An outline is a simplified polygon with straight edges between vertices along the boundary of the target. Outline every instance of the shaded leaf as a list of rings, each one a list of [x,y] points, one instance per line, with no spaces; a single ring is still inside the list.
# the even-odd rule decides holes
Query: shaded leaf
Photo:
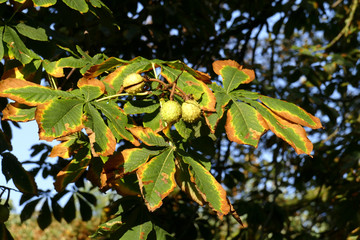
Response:
[[[189,197],[191,199],[200,205],[204,205],[206,202],[197,188],[195,184],[191,180],[190,171],[189,173],[188,165],[183,162],[183,161],[176,158],[176,169],[175,178],[177,183],[181,190],[185,192]]]
[[[148,113],[152,113],[157,110],[160,106],[160,105],[157,101],[150,99],[143,99],[145,100],[140,100],[130,101],[126,102],[124,106],[124,110],[126,114],[135,114]]]
[[[140,189],[147,206],[150,211],[154,211],[162,205],[162,199],[172,192],[176,185],[174,177],[175,172],[174,153],[174,148],[168,148],[161,153],[142,166],[137,170],[137,174],[139,182]]]
[[[80,210],[80,214],[82,218],[83,221],[89,221],[92,217],[92,209],[88,202],[83,199],[82,197],[78,196]]]
[[[0,223],[0,239],[5,240],[14,240],[14,239],[9,231],[6,226],[5,223]]]
[[[63,209],[63,216],[66,222],[69,223],[74,220],[76,216],[76,212],[75,203],[74,195],[71,195],[71,196],[66,204]]]
[[[83,109],[84,101],[76,99],[56,99],[51,101],[50,101],[45,104],[38,106],[35,116],[37,122],[39,126],[39,135],[40,139],[45,140],[51,141],[58,137],[64,136],[79,131],[84,128],[83,121]]]
[[[35,208],[41,199],[39,198],[37,199],[36,199],[27,203],[22,210],[20,214],[21,223],[22,222],[23,222],[30,218],[34,212],[35,210]]]
[[[102,62],[102,63],[91,66],[84,75],[84,77],[89,78],[93,78],[98,76],[104,72],[109,70],[117,66],[127,64],[130,62],[118,58],[112,57],[111,57]]]
[[[51,198],[51,207],[54,218],[59,222],[61,222],[63,215],[63,211],[62,207],[58,204],[58,200],[54,198]]]
[[[90,153],[88,149],[81,149],[74,157],[74,159],[70,161],[71,162],[59,172],[56,177],[54,184],[56,191],[60,192],[63,191],[68,184],[74,182],[81,176],[88,166],[90,162],[91,158],[91,157]]]
[[[51,224],[52,220],[51,212],[49,206],[47,199],[46,199],[43,204],[37,219],[37,222],[40,228],[43,230],[49,226]]]
[[[3,158],[2,161],[2,170],[8,181],[9,177],[13,180],[14,184],[21,192],[26,193],[33,194],[37,194],[38,189],[36,183],[34,179],[34,176],[24,169],[22,165],[14,155],[8,152],[6,152],[1,154]]]

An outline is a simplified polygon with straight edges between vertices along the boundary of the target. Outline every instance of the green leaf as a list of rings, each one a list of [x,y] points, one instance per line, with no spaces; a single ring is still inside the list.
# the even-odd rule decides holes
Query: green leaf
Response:
[[[252,146],[257,147],[260,138],[268,128],[266,122],[259,113],[251,106],[245,103],[234,100],[232,103],[230,108],[227,113],[226,125],[225,126],[226,133],[230,141],[233,141],[240,144],[247,144]]]
[[[95,99],[96,98],[101,96],[105,91],[105,87],[104,83],[94,78],[90,79],[86,78],[83,78],[79,80],[77,85],[80,89],[81,94],[82,94],[87,102]]]
[[[56,62],[58,67],[69,68],[81,68],[85,66],[88,62],[86,59],[82,58],[77,58],[70,56],[71,57],[62,58]]]
[[[112,155],[115,150],[116,144],[116,140],[113,134],[104,121],[102,117],[98,111],[94,106],[89,103],[85,104],[85,112],[87,119],[85,122],[85,127],[90,128],[95,136],[90,135],[88,130],[87,130],[90,141],[93,145],[92,147],[96,153],[95,156],[98,154],[105,156]],[[94,156],[94,151],[93,154]]]
[[[8,48],[12,51],[15,56],[21,63],[26,64],[30,62],[33,58],[34,53],[33,53],[27,48],[14,29],[8,26],[5,26],[5,30],[3,36],[3,41],[4,41],[8,44]]]
[[[83,221],[89,221],[92,217],[92,209],[88,202],[84,200],[81,196],[78,196],[80,210],[80,214],[82,218]]]
[[[114,101],[109,101],[108,103],[104,102],[92,102],[93,106],[94,106],[101,111],[108,120],[108,125],[115,137],[119,140],[123,138],[124,139],[129,141],[135,145],[136,146],[140,145],[139,144],[139,143],[130,132],[126,130],[127,125],[128,121],[127,115],[123,113]]]
[[[76,212],[75,203],[74,195],[72,195],[69,199],[67,203],[66,204],[63,209],[64,217],[65,221],[68,223],[69,223],[73,220],[74,220],[76,216]]]
[[[292,146],[295,150],[298,155],[304,153],[310,155],[313,148],[312,142],[308,139],[305,131],[299,124],[295,124],[275,114],[269,109],[262,104],[256,101],[247,100],[249,104],[256,108],[256,109],[262,116],[265,120],[270,130],[276,135],[281,138]]]
[[[158,155],[160,151],[156,150],[151,150],[144,148],[129,148],[121,152],[123,156],[124,160],[124,174],[135,171],[136,170],[148,161],[150,157],[152,157]]]
[[[177,183],[181,190],[185,192],[189,197],[191,199],[200,205],[204,205],[206,202],[202,196],[202,194],[191,180],[191,176],[189,170],[188,165],[183,162],[182,160],[176,159],[176,169],[175,178]]]
[[[3,59],[4,53],[3,38],[4,27],[2,26],[0,26],[0,59]]]
[[[192,129],[191,124],[186,124],[182,119],[173,125],[175,126],[175,127],[177,131],[181,136],[185,140],[186,140],[190,137],[193,132],[193,127]]]
[[[58,67],[58,63],[57,61],[51,62],[45,59],[44,61],[43,59],[42,65],[46,72],[52,76],[58,78],[66,76],[64,74],[63,67]]]
[[[170,145],[165,141],[164,137],[154,131],[150,128],[146,128],[137,126],[138,127],[135,127],[129,128],[129,131],[138,139],[145,144],[149,146],[157,146],[166,147]]]
[[[41,28],[35,28],[27,25],[23,23],[20,23],[15,27],[20,34],[34,40],[41,41],[46,41],[48,40],[48,36],[46,34],[45,29]]]
[[[245,83],[248,79],[249,77],[242,71],[237,68],[229,66],[224,66],[220,71],[221,74],[223,78],[223,83],[226,93],[228,93],[236,88],[241,84]]]
[[[25,104],[29,106],[37,106],[44,103],[56,98],[63,97],[75,97],[71,93],[59,90],[54,90],[31,82],[19,79],[13,78],[8,78],[0,81],[0,97],[6,97],[11,99],[19,103]]]
[[[152,68],[151,61],[141,57],[136,57],[138,58],[132,59],[129,63],[129,64],[121,66],[114,71],[105,78],[104,81],[114,88],[117,92],[120,88],[122,85],[124,78],[128,75],[132,73],[140,73],[148,70]]]
[[[124,110],[126,114],[135,114],[148,113],[152,113],[157,110],[160,106],[159,102],[156,101],[151,99],[143,99],[145,100],[128,101],[124,106]]]
[[[282,100],[271,98],[266,96],[260,95],[259,99],[269,108],[278,115],[285,119],[286,119],[291,122],[300,124],[301,125],[309,127],[314,129],[321,128],[322,126],[320,121],[319,118],[315,117],[301,108],[292,103],[287,102]]]
[[[189,165],[190,175],[191,175],[191,179],[196,185],[198,189],[202,194],[202,196],[206,202],[208,202],[210,206],[213,210],[217,212],[217,215],[221,218],[225,215],[229,213],[230,209],[230,205],[229,204],[226,196],[226,192],[220,184],[216,180],[207,169],[189,155],[185,154],[181,157],[185,163]]]
[[[137,174],[142,195],[145,200],[147,206],[150,211],[154,211],[162,205],[162,199],[164,198],[172,192],[176,185],[174,177],[175,172],[174,153],[174,148],[168,148],[161,153],[142,166],[137,170]]]
[[[71,134],[72,133],[77,132],[84,128],[83,121],[83,109],[84,101],[76,99],[56,99],[43,104],[38,107],[35,116],[36,120],[39,126],[39,135],[40,139],[50,141],[54,140],[55,138]]]
[[[71,160],[69,164],[68,164],[57,174],[56,179],[54,183],[55,188],[58,192],[62,192],[66,187],[69,183],[75,182],[83,173],[87,168],[90,162],[91,158],[90,152],[89,150],[85,148],[86,149],[82,149],[75,155],[73,160]]]
[[[123,223],[122,220],[122,216],[120,215],[100,225],[94,234],[89,237],[94,238],[105,236],[107,236],[107,234],[115,232],[120,228]]]
[[[86,13],[88,10],[89,9],[87,4],[85,0],[62,0],[63,2],[71,8],[80,12],[81,13]]]
[[[126,240],[140,240],[147,239],[148,234],[151,232],[152,228],[152,222],[150,221],[142,222],[141,220],[140,224],[137,224],[133,226],[129,229],[128,228],[122,236],[121,234],[121,239]]]
[[[153,112],[149,114],[145,114],[144,118],[143,119],[143,126],[147,128],[150,128],[156,132],[157,132],[165,128],[165,123],[162,119],[160,113],[160,108],[159,108]]]
[[[46,199],[43,204],[37,219],[37,222],[39,226],[42,230],[46,229],[51,223],[52,222],[52,218],[51,213],[48,202]]]
[[[57,0],[33,0],[35,8],[36,6],[45,7],[49,7],[56,4]]]
[[[34,179],[34,176],[24,169],[22,165],[14,155],[8,152],[6,152],[1,154],[3,158],[2,161],[2,170],[7,179],[10,178],[13,180],[14,184],[21,192],[26,193],[33,194],[37,194],[38,190],[36,183]]]
[[[118,58],[112,57],[111,57],[99,64],[94,65],[89,68],[84,75],[84,77],[89,78],[94,78],[107,71],[117,66],[127,64],[130,62]]]
[[[25,122],[30,121],[35,119],[35,112],[36,108],[34,107],[29,107],[26,105],[24,105],[16,103],[11,103],[6,106],[6,108],[2,111],[3,116],[2,120],[9,120],[17,122]]]

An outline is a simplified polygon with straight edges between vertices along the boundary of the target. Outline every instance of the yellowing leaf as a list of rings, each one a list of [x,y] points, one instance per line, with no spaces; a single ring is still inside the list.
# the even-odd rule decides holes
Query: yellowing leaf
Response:
[[[167,148],[167,149],[143,165],[137,170],[137,174],[142,195],[149,210],[154,211],[162,205],[162,199],[171,193],[176,186],[174,175],[175,173],[174,150],[173,148]]]

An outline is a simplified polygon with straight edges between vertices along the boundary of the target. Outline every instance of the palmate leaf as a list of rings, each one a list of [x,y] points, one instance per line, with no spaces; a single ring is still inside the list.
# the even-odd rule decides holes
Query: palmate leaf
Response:
[[[229,140],[233,141],[240,144],[247,144],[256,147],[258,143],[260,138],[263,134],[268,128],[267,124],[259,112],[252,107],[245,103],[234,100],[232,103],[230,108],[227,112],[227,116],[225,128]]]
[[[85,0],[62,0],[63,2],[71,8],[80,12],[81,13],[86,13],[89,9],[89,8]]]
[[[16,102],[14,103],[7,104],[6,108],[2,111],[3,115],[2,121],[3,120],[9,120],[17,122],[25,122],[30,121],[35,119],[35,115],[36,107],[29,107],[26,105],[20,104]]]
[[[110,57],[101,63],[92,66],[85,72],[84,77],[89,78],[94,78],[107,71],[115,67],[126,64],[130,63],[130,61],[126,61],[118,58],[112,57]]]
[[[77,132],[84,128],[83,121],[83,110],[84,100],[78,99],[55,99],[48,102],[39,106],[36,111],[35,117],[39,127],[39,135],[40,139],[50,141],[62,136],[68,135],[72,133]]]
[[[3,59],[4,55],[4,48],[2,38],[3,40],[3,35],[4,27],[2,26],[0,26],[0,59]]]
[[[37,55],[30,50],[29,50],[20,38],[17,33],[14,29],[8,26],[5,26],[4,29],[3,37],[3,41],[7,43],[9,50],[14,54],[15,58],[19,60],[22,64],[26,64],[30,62],[30,61]]]
[[[127,114],[126,116],[123,112],[114,101],[110,101],[108,102],[92,102],[92,105],[102,112],[104,115],[108,120],[108,125],[114,135],[118,140],[123,139],[127,140],[133,144],[133,145],[137,146],[140,144],[136,138],[125,128],[129,127]]]
[[[84,108],[87,118],[84,124],[87,128],[87,132],[90,140],[93,155],[96,156],[100,155],[105,156],[112,155],[115,150],[116,144],[116,140],[112,132],[108,127],[101,116],[97,109],[90,103],[86,103]]]
[[[19,23],[16,27],[17,31],[24,36],[25,36],[31,39],[39,41],[47,41],[48,39],[48,35],[47,37],[45,29],[41,28],[35,28],[27,25],[23,23]]]
[[[81,92],[85,99],[85,101],[90,101],[101,96],[105,91],[105,87],[104,83],[98,80],[93,78],[93,79],[86,78],[82,78],[78,81],[77,85],[80,89],[80,93]]]
[[[149,146],[159,146],[164,147],[169,146],[169,145],[161,135],[155,132],[150,128],[146,128],[137,126],[138,127],[135,127],[129,128],[129,131],[138,139],[145,144]]]
[[[118,68],[113,72],[107,76],[103,81],[107,83],[115,89],[115,91],[119,91],[125,77],[130,74],[136,72],[136,73],[140,73],[148,70],[152,68],[152,63],[151,61],[141,57],[139,57],[132,59],[128,64],[124,65],[123,65]]]
[[[321,128],[320,120],[294,104],[264,96],[257,93],[241,90],[234,90],[241,84],[247,83],[253,81],[254,75],[252,70],[244,69],[234,61],[228,60],[224,61],[218,61],[213,64],[215,72],[223,77],[223,83],[225,90],[214,84],[213,83],[212,88],[218,101],[216,107],[216,116],[210,114],[206,115],[207,122],[211,129],[215,127],[217,123],[225,111],[225,107],[230,106],[227,112],[227,118],[225,128],[229,140],[242,144],[248,144],[257,147],[259,139],[263,133],[269,129],[293,147],[298,154],[304,153],[310,155],[313,147],[301,125],[313,128]]]
[[[137,174],[142,195],[145,201],[147,206],[150,211],[154,211],[162,205],[162,199],[171,193],[176,186],[176,184],[174,176],[175,172],[174,151],[174,147],[169,147],[159,154],[143,165],[137,170]]]
[[[78,134],[72,134],[74,135],[70,135],[60,138],[56,139],[59,141],[61,141],[61,143],[54,146],[51,151],[49,155],[49,157],[60,157],[65,159],[70,158],[70,157],[72,154],[74,149],[72,149],[73,144],[75,144],[78,138]]]
[[[124,161],[124,174],[126,174],[135,171],[149,160],[149,158],[158,155],[160,152],[160,150],[152,150],[145,148],[130,148],[122,151],[121,153],[123,157]]]
[[[183,153],[181,157],[185,164],[189,166],[190,177],[191,181],[195,184],[202,197],[204,201],[208,202],[210,207],[215,211],[216,211],[219,218],[222,218],[223,216],[228,214],[230,210],[230,206],[227,199],[226,192],[220,184],[216,180],[206,168],[192,157],[192,155],[186,154]]]
[[[52,76],[58,78],[66,76],[64,74],[64,72],[63,67],[58,67],[58,63],[57,61],[51,62],[45,59],[44,61],[43,59],[42,65],[46,72]]]
[[[160,104],[159,102],[152,99],[146,99],[142,100],[128,101],[124,106],[124,110],[126,114],[135,114],[148,113],[152,113],[157,110],[160,106]]]
[[[31,82],[20,79],[14,78],[8,78],[0,81],[0,97],[6,97],[11,99],[17,102],[30,106],[37,106],[44,103],[48,102],[50,100],[55,99],[61,97],[74,97],[74,95],[69,92],[51,89]]]

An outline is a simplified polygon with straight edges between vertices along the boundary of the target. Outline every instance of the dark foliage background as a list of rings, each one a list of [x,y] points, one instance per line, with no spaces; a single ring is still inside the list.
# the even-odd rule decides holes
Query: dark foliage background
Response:
[[[214,147],[209,147],[209,155],[214,152],[212,174],[227,187],[233,206],[242,217],[245,227],[241,228],[231,216],[227,216],[221,221],[207,209],[184,201],[185,195],[175,194],[165,200],[162,208],[155,212],[161,219],[160,225],[175,235],[177,239],[360,239],[360,178],[359,174],[360,146],[360,80],[360,42],[360,13],[357,1],[324,1],[320,0],[276,1],[199,0],[155,1],[109,0],[104,2],[112,12],[112,16],[104,7],[84,14],[71,9],[60,1],[54,6],[47,8],[26,8],[12,16],[15,6],[5,3],[0,5],[0,18],[4,21],[10,19],[14,24],[23,21],[32,26],[44,28],[51,41],[41,42],[26,38],[22,39],[27,47],[46,59],[55,60],[70,55],[63,48],[75,49],[76,44],[92,56],[101,52],[109,56],[119,57],[128,60],[138,56],[168,60],[181,60],[196,69],[207,72],[215,77],[211,67],[212,61],[220,59],[232,59],[256,71],[256,80],[246,88],[294,103],[321,119],[324,128],[319,130],[307,129],[314,144],[313,157],[298,155],[285,143],[270,133],[265,134],[257,148],[230,143],[226,138],[220,139]],[[43,168],[48,168],[47,175],[54,176],[67,163],[60,159],[56,165],[49,165],[46,159],[49,149],[43,145],[34,146],[34,160],[39,166],[32,173],[36,174]],[[2,121],[1,151],[10,150],[7,139],[11,137],[10,123]],[[67,78],[59,79],[59,85],[65,90],[75,86],[79,76],[76,72]],[[3,60],[0,66],[1,74],[6,67]],[[81,189],[83,183],[79,179],[76,189]]]

